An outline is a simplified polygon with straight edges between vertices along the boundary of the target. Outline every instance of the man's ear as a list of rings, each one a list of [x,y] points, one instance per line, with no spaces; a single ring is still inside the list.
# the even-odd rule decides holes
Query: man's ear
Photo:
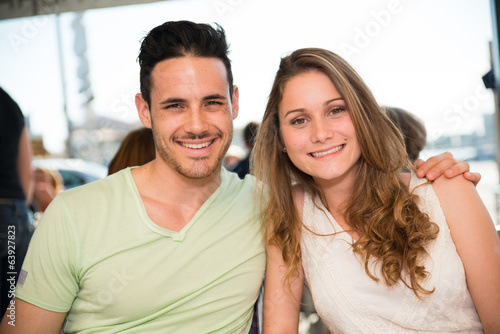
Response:
[[[233,121],[238,116],[239,108],[239,90],[237,86],[235,85],[233,86],[232,105],[232,113]]]
[[[148,104],[147,103],[144,99],[142,95],[143,94],[137,93],[135,96],[135,102],[139,117],[141,122],[145,127],[150,128],[151,128],[151,115]]]

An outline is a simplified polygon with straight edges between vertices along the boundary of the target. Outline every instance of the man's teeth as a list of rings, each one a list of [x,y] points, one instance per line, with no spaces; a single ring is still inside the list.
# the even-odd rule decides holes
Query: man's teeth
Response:
[[[213,141],[214,140],[199,144],[193,144],[185,143],[181,142],[180,144],[184,147],[192,149],[200,149],[209,146],[211,144],[212,144]]]
[[[341,145],[336,147],[335,147],[327,151],[319,152],[317,152],[311,153],[312,156],[316,158],[320,157],[336,152],[340,151],[344,146],[345,145]]]

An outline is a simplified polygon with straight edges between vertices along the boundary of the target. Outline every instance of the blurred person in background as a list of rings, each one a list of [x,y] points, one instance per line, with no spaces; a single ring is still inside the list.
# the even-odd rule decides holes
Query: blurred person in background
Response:
[[[34,214],[34,219],[33,223],[35,228],[43,213],[55,197],[59,193],[65,189],[63,178],[58,171],[39,167],[36,167],[34,173],[34,189],[33,200],[31,205],[31,209]]]
[[[0,312],[3,314],[7,308],[14,292],[14,286],[17,281],[23,260],[25,256],[32,233],[27,204],[31,202],[33,191],[33,175],[31,167],[31,161],[32,155],[30,141],[23,114],[17,103],[0,87],[0,235],[1,247],[0,251],[1,259],[0,273],[1,299]]]
[[[250,156],[254,145],[257,132],[258,131],[259,123],[255,122],[250,122],[245,126],[244,131],[244,144],[248,151],[248,153],[245,158],[236,165],[231,171],[237,173],[242,180],[249,172]]]
[[[226,169],[230,171],[241,161],[245,158],[246,154],[243,148],[238,145],[234,144],[232,144],[229,148],[224,157],[223,161],[223,165]]]
[[[421,120],[413,114],[403,109],[394,107],[385,107],[385,109],[389,118],[396,126],[403,136],[405,146],[410,160],[413,164],[419,158],[419,154],[426,147],[427,134],[425,126]]]
[[[155,149],[152,131],[150,128],[142,127],[130,132],[123,140],[118,150],[110,162],[108,169],[108,176],[127,167],[140,166],[155,159]]]

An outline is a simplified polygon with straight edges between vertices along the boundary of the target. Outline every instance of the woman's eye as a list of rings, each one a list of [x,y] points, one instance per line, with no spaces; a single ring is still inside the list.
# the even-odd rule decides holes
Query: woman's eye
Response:
[[[330,111],[331,114],[337,114],[342,112],[346,110],[345,109],[344,107],[337,107]]]
[[[292,121],[292,124],[295,124],[300,125],[305,123],[305,119],[301,118],[297,119],[296,119]]]

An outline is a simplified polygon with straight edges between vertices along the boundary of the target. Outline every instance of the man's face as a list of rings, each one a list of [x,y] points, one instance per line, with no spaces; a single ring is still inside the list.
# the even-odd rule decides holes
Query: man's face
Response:
[[[141,120],[145,126],[152,128],[156,147],[157,155],[171,168],[185,177],[197,179],[208,177],[220,169],[221,162],[232,140],[233,122],[238,112],[238,88],[234,87],[232,101],[230,97],[225,65],[219,59],[198,57],[182,57],[162,61],[155,66],[151,75],[152,82],[151,97],[151,103],[148,109],[141,95],[136,96],[136,102]]]

